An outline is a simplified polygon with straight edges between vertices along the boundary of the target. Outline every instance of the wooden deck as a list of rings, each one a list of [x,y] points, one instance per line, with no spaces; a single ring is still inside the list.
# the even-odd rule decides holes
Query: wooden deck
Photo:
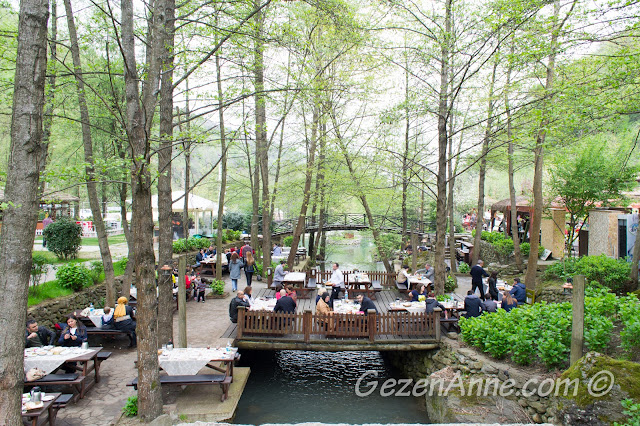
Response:
[[[439,318],[434,315],[426,314],[388,313],[389,304],[399,298],[403,300],[407,297],[394,290],[383,290],[376,293],[377,298],[373,301],[378,311],[377,317],[370,317],[366,315],[338,315],[327,318],[315,317],[315,308],[316,292],[311,293],[309,299],[298,299],[297,314],[262,314],[260,319],[254,311],[248,314],[245,325],[239,334],[238,324],[231,324],[221,337],[234,340],[234,346],[246,349],[279,350],[349,351],[368,350],[426,350],[439,348],[440,332]],[[254,297],[272,296],[276,293],[271,289],[262,288],[254,290]],[[335,332],[335,322],[340,322],[339,332]],[[366,323],[376,323],[376,327],[369,329]],[[322,325],[332,322],[333,326]]]

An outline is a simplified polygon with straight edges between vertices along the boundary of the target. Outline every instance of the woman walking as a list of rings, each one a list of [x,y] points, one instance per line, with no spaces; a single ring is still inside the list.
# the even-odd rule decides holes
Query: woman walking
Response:
[[[253,257],[253,255],[251,251],[247,251],[246,256],[246,262],[244,266],[245,276],[246,276],[247,286],[251,286],[252,282],[252,276],[255,271],[255,261]]]
[[[243,261],[239,257],[238,253],[234,251],[231,255],[230,261],[228,266],[229,270],[230,278],[232,282],[232,291],[236,293],[238,286],[238,279],[241,277],[240,270],[244,265]]]

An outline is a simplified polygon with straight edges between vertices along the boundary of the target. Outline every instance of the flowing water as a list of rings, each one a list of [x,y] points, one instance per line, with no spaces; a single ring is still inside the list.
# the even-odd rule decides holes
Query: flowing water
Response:
[[[234,423],[239,424],[292,423],[313,422],[363,424],[368,423],[428,423],[423,400],[410,396],[381,396],[380,388],[384,380],[390,378],[399,378],[398,374],[383,358],[379,352],[316,352],[294,351],[242,351],[241,365],[251,367],[249,379],[237,409]],[[368,383],[377,381],[377,390],[362,398],[355,393],[358,380],[364,373],[368,373],[360,383],[360,392],[365,394],[371,389]],[[374,371],[378,374],[377,379],[373,377]]]
[[[400,378],[397,371],[387,363],[379,352],[316,352],[294,351],[242,351],[241,365],[251,367],[249,379],[236,411],[235,424],[291,423],[311,422],[360,424],[369,423],[428,423],[423,400],[409,396],[381,396],[380,387],[386,378]],[[376,263],[373,258],[374,243],[371,236],[355,233],[355,240],[329,241],[327,249],[328,262],[339,262],[341,270],[385,270],[380,262]],[[371,372],[361,381],[360,390],[365,393],[369,388],[367,383],[373,380],[378,382],[377,390],[362,398],[356,394],[356,386],[359,379],[364,373],[377,371],[378,376],[374,380]]]

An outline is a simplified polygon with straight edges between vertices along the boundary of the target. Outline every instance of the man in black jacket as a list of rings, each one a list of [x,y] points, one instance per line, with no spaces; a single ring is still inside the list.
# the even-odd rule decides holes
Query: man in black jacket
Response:
[[[360,305],[360,311],[364,312],[366,314],[371,309],[378,313],[377,309],[375,305],[370,298],[367,297],[360,294],[358,295],[357,295],[356,299]]]
[[[483,260],[478,260],[477,264],[471,268],[470,273],[472,277],[472,289],[471,291],[475,293],[476,286],[479,289],[480,297],[484,302],[485,298],[483,283],[482,281],[484,277],[489,277],[489,275],[483,268]]]
[[[40,347],[50,345],[54,345],[56,337],[56,333],[43,326],[38,326],[38,325],[35,319],[30,319],[26,322],[25,341],[25,347]]]
[[[248,310],[250,303],[244,300],[244,291],[238,291],[236,297],[231,300],[229,308],[229,313],[230,319],[232,323],[237,323],[238,317],[238,307],[243,306]]]
[[[473,291],[469,290],[464,301],[464,308],[466,312],[465,316],[466,318],[477,317],[481,315],[483,308],[482,302],[479,297],[475,295]]]
[[[274,308],[274,312],[279,313],[277,312],[290,313],[296,313],[296,303],[291,296],[282,296],[276,303]]]

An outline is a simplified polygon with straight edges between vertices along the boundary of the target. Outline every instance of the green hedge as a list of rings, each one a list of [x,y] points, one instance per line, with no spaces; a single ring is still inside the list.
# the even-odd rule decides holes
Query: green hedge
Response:
[[[67,217],[63,217],[48,225],[43,231],[43,235],[47,243],[47,249],[55,254],[59,259],[65,259],[76,258],[82,242],[82,227]]]
[[[212,242],[214,241],[207,238],[202,238],[190,237],[186,239],[179,239],[173,242],[173,253],[180,253],[198,250],[201,248],[207,248],[211,245],[215,243]]]
[[[62,288],[70,289],[76,292],[81,290],[85,287],[94,283],[89,269],[83,265],[79,264],[65,264],[58,267],[56,274],[57,281]]]
[[[551,265],[545,270],[544,279],[551,280],[557,279],[561,280],[565,280],[576,275],[585,275],[587,283],[595,281],[617,293],[621,292],[628,283],[632,264],[623,259],[612,259],[603,254],[598,256],[584,256],[580,258],[569,258]]]

